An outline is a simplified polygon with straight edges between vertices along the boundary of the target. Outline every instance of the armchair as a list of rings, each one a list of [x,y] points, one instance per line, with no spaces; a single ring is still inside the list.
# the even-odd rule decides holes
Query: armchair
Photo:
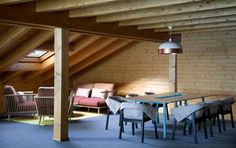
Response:
[[[35,102],[33,99],[34,94],[25,94],[22,92],[16,92],[16,91],[13,86],[9,85],[5,85],[7,86],[4,86],[4,99],[6,111],[8,118],[9,121],[11,115],[33,115],[37,113],[36,111],[36,107]]]

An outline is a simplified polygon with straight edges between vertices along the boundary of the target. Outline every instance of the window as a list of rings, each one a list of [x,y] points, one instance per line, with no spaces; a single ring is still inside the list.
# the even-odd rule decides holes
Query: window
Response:
[[[30,53],[25,57],[28,58],[26,57],[31,58],[40,58],[41,57],[49,51],[35,50],[34,51]]]
[[[34,51],[25,56],[22,60],[18,61],[20,62],[35,63],[40,63],[46,60],[55,54],[53,53],[55,52],[43,50],[34,50]]]

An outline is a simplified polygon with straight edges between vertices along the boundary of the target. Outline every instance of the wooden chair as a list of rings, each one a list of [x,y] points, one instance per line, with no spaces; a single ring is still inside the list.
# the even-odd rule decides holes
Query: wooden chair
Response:
[[[122,133],[124,130],[124,122],[131,122],[132,124],[132,135],[136,134],[135,133],[135,130],[134,125],[137,124],[141,124],[142,130],[141,142],[143,143],[144,141],[144,123],[147,121],[152,120],[153,124],[154,124],[155,132],[155,137],[158,138],[156,122],[155,122],[156,120],[155,119],[148,116],[149,115],[151,114],[155,116],[156,114],[156,109],[147,104],[141,104],[124,102],[120,104],[122,105],[121,106],[120,110],[121,112],[120,116],[121,123],[119,135],[119,139],[121,139],[122,135]]]

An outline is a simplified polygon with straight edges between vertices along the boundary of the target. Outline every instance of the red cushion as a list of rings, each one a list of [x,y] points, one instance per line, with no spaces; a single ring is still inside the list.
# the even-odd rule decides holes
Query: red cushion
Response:
[[[74,100],[74,104],[79,104],[80,100],[83,99],[87,99],[87,97],[75,96]]]
[[[100,106],[106,106],[106,104],[105,99],[99,98],[92,98],[80,97],[76,96],[74,100],[74,104],[77,104],[87,106],[97,107]]]

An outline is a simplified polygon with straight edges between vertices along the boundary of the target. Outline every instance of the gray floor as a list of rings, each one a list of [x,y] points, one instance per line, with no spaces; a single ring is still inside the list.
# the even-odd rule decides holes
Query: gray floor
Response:
[[[109,147],[115,148],[128,147],[132,148],[155,147],[179,147],[183,148],[196,147],[204,147],[221,148],[236,147],[236,129],[231,128],[230,124],[227,122],[227,131],[220,134],[217,130],[217,127],[214,127],[215,137],[209,137],[209,139],[205,139],[202,131],[198,131],[198,138],[199,144],[194,144],[192,135],[182,136],[182,125],[180,124],[177,129],[176,140],[171,140],[172,124],[171,120],[168,125],[168,139],[163,141],[162,134],[162,124],[158,128],[159,139],[154,139],[154,125],[150,122],[146,123],[145,128],[145,137],[143,145],[140,141],[140,127],[136,131],[136,133],[133,137],[131,134],[131,128],[130,124],[125,126],[125,132],[123,135],[122,140],[118,139],[119,130],[118,123],[118,116],[111,116],[110,121],[109,130],[104,130],[106,116],[83,119],[70,123],[69,128],[69,133],[70,141],[64,142],[57,142],[52,140],[52,126],[40,126],[21,123],[11,122],[0,120],[0,148],[57,148],[55,147],[64,148],[104,148],[104,147],[111,148]]]

